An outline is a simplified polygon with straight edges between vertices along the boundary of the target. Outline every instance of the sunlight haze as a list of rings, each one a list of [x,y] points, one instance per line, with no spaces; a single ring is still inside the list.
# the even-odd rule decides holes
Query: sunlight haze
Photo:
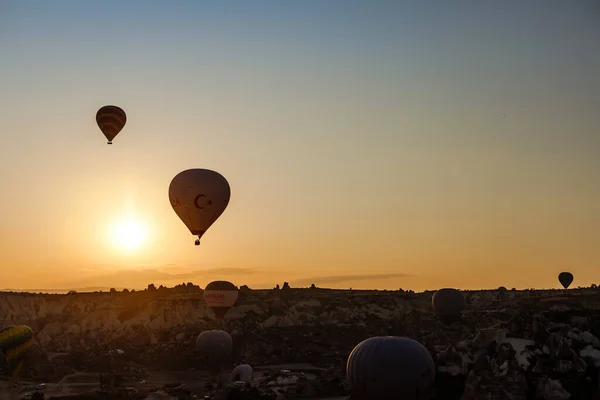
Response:
[[[59,1],[0,2],[0,132],[0,182],[3,186],[0,213],[0,289],[60,289],[94,287],[145,288],[149,283],[171,285],[190,281],[203,287],[213,279],[227,279],[237,285],[269,288],[286,281],[299,286],[425,290],[439,288],[558,287],[557,274],[564,269],[575,274],[574,287],[600,283],[600,23],[600,8],[595,1],[414,2],[402,1],[314,1],[282,2],[128,1],[83,2]],[[215,169],[229,181],[232,197],[226,210],[204,235],[200,247],[169,204],[168,187],[175,174],[189,168]],[[127,112],[127,124],[110,147],[95,122],[95,112],[106,103],[120,106]]]

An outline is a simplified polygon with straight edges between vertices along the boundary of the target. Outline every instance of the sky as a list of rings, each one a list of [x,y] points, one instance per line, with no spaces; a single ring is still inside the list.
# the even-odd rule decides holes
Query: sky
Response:
[[[566,269],[575,275],[573,286],[600,283],[600,23],[600,7],[595,0],[477,1],[228,1],[47,1],[0,0],[0,188],[0,288],[144,287],[149,283],[170,285],[191,281],[203,287],[216,278],[265,289],[285,281],[302,286],[425,290],[439,288],[558,287],[557,274]],[[177,173],[188,168],[212,168],[227,178],[231,187],[230,205],[204,236],[200,247],[169,205],[168,184]],[[95,112],[106,103],[121,106],[128,115],[127,124],[110,147],[95,123]],[[126,220],[140,228],[139,247],[127,249],[114,232]]]

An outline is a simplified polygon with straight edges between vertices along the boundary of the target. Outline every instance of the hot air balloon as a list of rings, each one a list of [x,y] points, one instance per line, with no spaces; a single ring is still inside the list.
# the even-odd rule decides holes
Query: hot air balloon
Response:
[[[0,350],[5,360],[12,378],[17,376],[22,365],[24,357],[27,351],[33,343],[34,339],[34,335],[32,330],[29,326],[19,325],[0,329]]]
[[[435,312],[445,324],[449,324],[460,319],[462,311],[465,305],[465,300],[463,294],[457,290],[452,288],[443,288],[436,291],[432,297],[432,304]]]
[[[230,187],[226,179],[220,174],[214,171],[205,169],[188,169],[177,174],[170,183],[169,190],[169,199],[174,210],[193,235],[199,237],[194,244],[199,245],[201,238],[209,227],[217,220],[227,207],[230,199]]]
[[[204,291],[204,299],[206,303],[211,309],[214,312],[217,319],[222,319],[228,311],[235,303],[238,297],[238,288],[230,282],[226,281],[213,281],[207,285]]]
[[[231,381],[241,381],[247,383],[251,383],[253,376],[253,370],[251,366],[247,364],[242,364],[237,366],[232,370],[231,375]]]
[[[125,111],[119,107],[111,105],[107,105],[100,108],[97,112],[96,117],[96,121],[100,129],[108,140],[107,144],[112,144],[112,141],[125,125],[127,119]]]
[[[574,278],[572,273],[568,272],[561,272],[558,276],[559,281],[566,290],[569,287],[573,281]]]
[[[229,333],[221,330],[208,330],[203,332],[197,337],[196,346],[200,354],[202,361],[208,370],[214,373],[219,372],[226,364],[228,362],[232,352],[233,342]]]
[[[502,286],[500,286],[497,290],[497,299],[500,301],[505,301],[508,295],[508,291],[506,287]]]
[[[418,342],[412,339],[404,337],[386,336],[382,337],[374,337],[364,340],[354,348],[348,358],[347,365],[347,375],[353,395],[359,396],[359,398],[385,400],[389,399],[418,400],[424,400],[429,398],[435,377],[435,367],[434,362],[428,350]]]

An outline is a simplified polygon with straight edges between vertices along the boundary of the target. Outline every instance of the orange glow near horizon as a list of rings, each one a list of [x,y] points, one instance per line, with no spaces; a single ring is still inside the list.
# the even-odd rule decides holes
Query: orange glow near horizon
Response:
[[[452,5],[452,13],[402,2],[337,6],[331,4],[299,10],[290,1],[256,11],[238,11],[215,3],[189,2],[176,6],[121,4],[98,8],[84,2],[64,8],[58,5],[15,3],[0,12],[2,59],[0,67],[0,132],[4,133],[0,154],[0,288],[59,289],[94,287],[143,287],[193,282],[202,286],[216,278],[265,289],[287,281],[296,286],[396,289],[561,287],[556,276],[564,270],[574,272],[573,287],[600,283],[600,134],[600,93],[597,13],[575,2],[556,5],[540,20],[537,8],[521,4],[502,9]],[[170,206],[167,188],[175,174],[190,168],[210,168],[222,174],[232,187],[227,209],[202,238],[200,247]],[[109,147],[95,122],[95,111],[110,103],[125,109],[128,122]]]

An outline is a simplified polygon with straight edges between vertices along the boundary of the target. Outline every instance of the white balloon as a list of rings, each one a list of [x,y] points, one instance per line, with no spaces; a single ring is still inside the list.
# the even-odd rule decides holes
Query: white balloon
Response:
[[[237,366],[232,370],[231,375],[231,381],[241,381],[247,383],[251,383],[253,376],[253,370],[251,366],[247,364],[242,364]]]
[[[212,224],[217,220],[227,207],[230,199],[230,187],[226,179],[217,172],[205,169],[188,169],[177,174],[170,183],[169,190],[169,199],[174,210],[193,235],[201,237]]]

